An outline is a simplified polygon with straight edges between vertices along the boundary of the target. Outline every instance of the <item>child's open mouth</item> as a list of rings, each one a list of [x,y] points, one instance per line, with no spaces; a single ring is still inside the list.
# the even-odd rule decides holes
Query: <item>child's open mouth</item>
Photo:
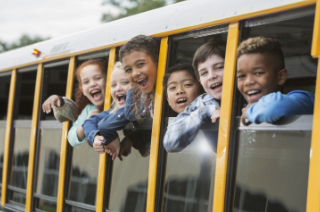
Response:
[[[136,81],[142,88],[145,88],[148,84],[148,77],[144,77],[146,78],[142,78]]]
[[[116,96],[117,100],[119,104],[121,104],[125,103],[124,94],[119,94],[117,95]]]
[[[180,106],[184,106],[186,104],[187,100],[186,98],[180,98],[175,102]]]
[[[262,91],[260,90],[251,90],[246,92],[245,92],[249,98],[251,102],[252,101],[257,101],[259,100],[261,95],[260,95]]]
[[[210,89],[214,90],[218,88],[221,88],[222,86],[222,82],[217,82],[213,84],[210,86]]]
[[[90,92],[91,95],[94,101],[97,101],[101,99],[102,98],[102,94],[101,90],[94,90]]]

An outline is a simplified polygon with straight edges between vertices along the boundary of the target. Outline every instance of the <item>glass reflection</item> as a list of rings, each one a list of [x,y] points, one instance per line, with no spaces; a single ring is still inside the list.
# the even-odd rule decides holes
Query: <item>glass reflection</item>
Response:
[[[11,191],[9,194],[9,198],[14,201],[14,202],[19,203],[24,205],[26,200],[25,194],[19,192]]]
[[[146,207],[147,185],[148,176],[149,160],[149,156],[145,156],[141,150],[143,150],[146,148],[140,148],[140,151],[135,148],[131,148],[131,153],[121,161],[117,158],[114,162],[113,166],[111,191],[110,195],[109,208],[111,211],[132,212],[138,212],[145,211]]]
[[[56,210],[56,205],[58,204],[51,202],[53,201],[48,201],[44,199],[38,199],[38,207],[36,207],[43,211],[51,212],[55,212]]]
[[[26,189],[27,181],[28,164],[29,154],[29,146],[31,133],[31,129],[29,128],[16,128],[15,131],[15,137],[12,164],[12,169],[11,174],[10,185],[21,188]],[[30,124],[31,126],[31,121]]]
[[[262,212],[266,211],[279,212],[285,212],[289,211],[300,212],[305,212],[307,189],[310,149],[311,131],[264,131],[244,130],[240,131],[239,142],[239,150],[236,180],[236,193],[235,197],[234,210],[239,212],[252,211]]]
[[[36,193],[54,197],[58,196],[57,195],[58,183],[59,173],[59,169],[60,153],[61,143],[62,129],[41,129],[41,133],[39,153],[39,158],[38,175],[37,182]]]
[[[7,118],[7,117],[8,99],[10,87],[10,84],[11,76],[10,75],[6,76],[0,77],[0,120],[6,120]]]
[[[69,200],[71,200],[91,205],[95,205],[96,197],[97,179],[98,175],[99,159],[99,154],[96,153],[92,147],[86,143],[81,145],[80,145],[73,148],[72,164],[71,173],[69,192]]]
[[[73,208],[69,211],[76,212],[92,212],[92,210],[89,210],[76,207],[72,206],[74,207],[70,207]]]
[[[3,164],[4,147],[5,137],[5,128],[0,128],[0,182],[2,182],[2,178]],[[1,195],[1,190],[0,193]]]
[[[187,211],[194,212],[192,211],[203,212],[212,211],[213,192],[215,168],[216,154],[212,149],[211,145],[206,139],[202,131],[200,131],[194,141],[181,153],[167,153],[167,160],[165,180],[165,188],[163,204],[163,211],[166,212]]]

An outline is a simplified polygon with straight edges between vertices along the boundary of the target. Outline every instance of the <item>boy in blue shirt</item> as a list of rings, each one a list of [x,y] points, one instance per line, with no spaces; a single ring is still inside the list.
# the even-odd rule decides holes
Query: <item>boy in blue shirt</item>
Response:
[[[251,122],[257,124],[263,122],[273,122],[278,120],[284,116],[304,114],[313,114],[314,96],[312,93],[300,90],[291,91],[287,94],[282,94],[281,90],[287,78],[287,70],[285,69],[284,56],[279,42],[275,39],[263,37],[254,37],[243,41],[239,46],[237,52],[238,61],[237,66],[237,87],[248,103],[248,105],[242,109],[241,123],[242,122],[244,126],[250,124],[244,120],[248,119]]]
[[[174,122],[168,126],[163,142],[164,142],[164,148],[169,152],[180,152],[188,146],[195,138],[199,130],[206,126],[210,125],[210,128],[214,130],[205,132],[205,135],[210,142],[213,149],[216,150],[217,140],[217,135],[218,123],[215,123],[220,114],[220,104],[222,89],[223,73],[224,69],[225,47],[225,42],[221,41],[210,41],[198,48],[193,59],[193,64],[197,78],[204,89],[206,93],[199,96],[184,109],[176,118]]]

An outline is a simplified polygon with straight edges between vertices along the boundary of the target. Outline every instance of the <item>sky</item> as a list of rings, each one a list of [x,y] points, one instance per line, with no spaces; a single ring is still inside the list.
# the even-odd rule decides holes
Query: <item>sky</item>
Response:
[[[20,38],[22,34],[27,34],[32,37],[37,35],[46,38],[46,37],[55,38],[101,25],[100,21],[103,13],[110,11],[115,14],[118,10],[108,5],[102,5],[102,0],[0,0],[0,40],[9,43],[16,41]]]

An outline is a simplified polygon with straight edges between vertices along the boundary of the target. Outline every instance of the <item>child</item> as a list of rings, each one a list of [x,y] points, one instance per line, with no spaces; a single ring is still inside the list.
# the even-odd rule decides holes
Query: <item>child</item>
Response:
[[[85,142],[85,136],[83,131],[82,124],[86,119],[93,115],[101,112],[103,108],[104,103],[105,81],[106,74],[107,70],[107,65],[104,60],[98,59],[93,59],[85,62],[80,65],[77,69],[75,74],[78,80],[79,84],[76,94],[76,100],[74,105],[72,100],[65,98],[60,98],[59,96],[55,95],[50,96],[42,105],[43,111],[46,113],[50,113],[52,108],[57,119],[62,121],[66,120],[70,120],[75,121],[68,133],[68,141],[72,146],[76,146],[81,144]]]
[[[106,118],[99,122],[98,127],[99,131],[104,138],[106,144],[108,144],[118,137],[117,131],[122,129],[131,121],[141,121],[145,118],[149,117],[153,117],[153,110],[154,90],[156,82],[157,64],[158,59],[159,43],[156,39],[144,35],[140,35],[131,39],[127,44],[120,48],[119,56],[124,66],[124,69],[128,78],[131,83],[132,87],[127,93],[125,107],[118,110],[115,114],[111,114]]]
[[[179,113],[183,112],[186,107],[195,99],[201,94],[203,93],[203,89],[196,77],[193,67],[191,65],[185,63],[177,64],[169,68],[163,78],[163,85],[166,95],[168,103],[174,112]]]
[[[211,41],[198,48],[193,59],[193,65],[195,69],[195,74],[206,92],[198,97],[190,104],[186,107],[184,111],[177,116],[173,124],[169,125],[164,138],[164,147],[169,152],[180,152],[190,144],[194,139],[199,131],[204,125],[208,125],[212,120],[213,124],[219,116],[219,110],[221,97],[225,52],[225,43],[221,41]],[[214,131],[205,134],[209,141],[213,142],[212,146],[215,150],[217,137],[216,131]],[[217,124],[215,124],[216,128]]]
[[[99,121],[105,118],[110,114],[114,114],[117,110],[125,106],[125,102],[124,97],[127,91],[130,87],[130,82],[126,76],[123,68],[121,62],[117,62],[115,65],[111,75],[111,95],[113,99],[113,102],[111,106],[112,109],[103,112],[99,114],[95,115],[84,121],[83,125],[84,133],[89,144],[93,146],[96,152],[100,154],[106,151],[103,144],[103,137],[99,135],[98,126]],[[114,142],[114,147],[113,151],[111,150],[107,150],[113,157],[114,160],[117,155],[120,147],[120,142],[118,138]]]
[[[245,125],[249,125],[244,121],[247,119],[251,122],[255,123],[268,122],[273,122],[279,120],[282,116],[305,114],[313,114],[314,95],[308,92],[299,90],[292,91],[287,94],[282,94],[281,89],[287,78],[287,70],[285,69],[284,56],[279,42],[275,39],[262,37],[254,37],[243,41],[239,46],[237,52],[238,61],[237,68],[237,85],[238,89],[247,101],[248,105],[242,110],[241,122]]]

